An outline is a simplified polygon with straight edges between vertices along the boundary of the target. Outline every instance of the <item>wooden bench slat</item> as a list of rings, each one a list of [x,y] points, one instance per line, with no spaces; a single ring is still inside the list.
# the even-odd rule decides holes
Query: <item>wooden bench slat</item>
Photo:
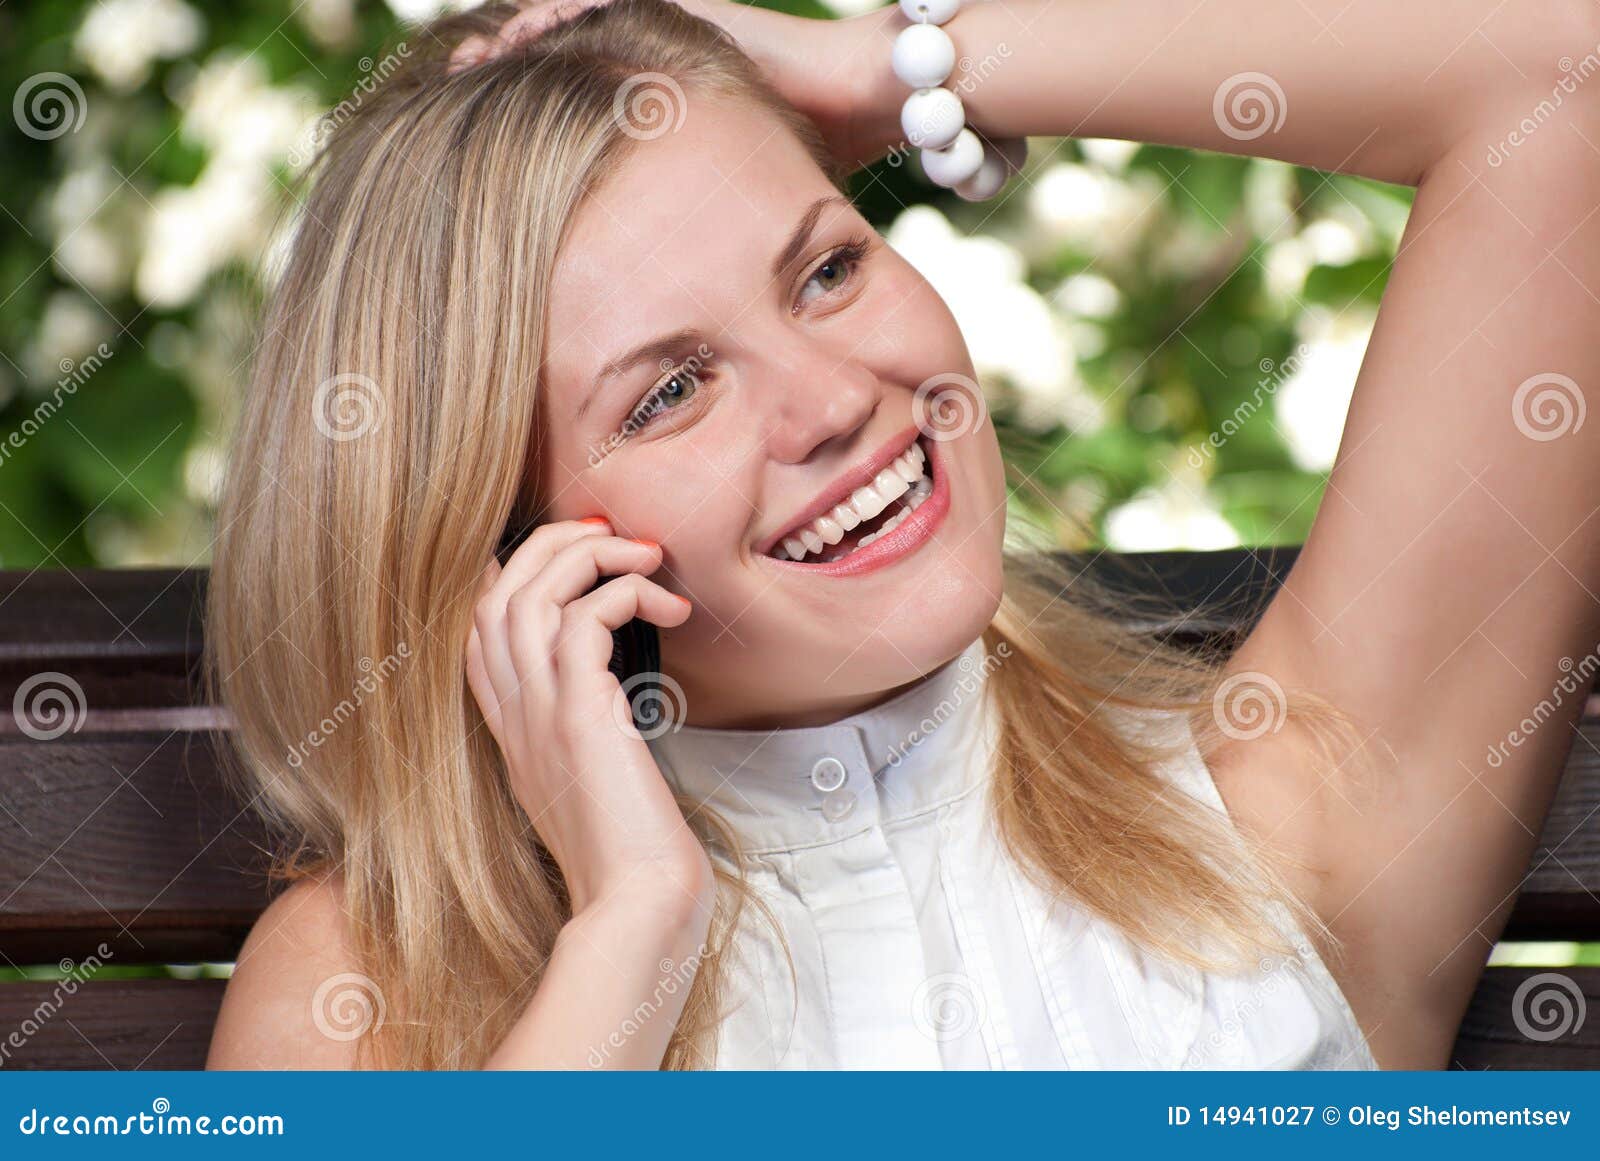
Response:
[[[1588,967],[1543,968],[1488,967],[1465,1015],[1452,1056],[1451,1067],[1466,1069],[1600,1069],[1600,989],[1600,968]],[[1568,993],[1573,1004],[1570,1030],[1549,1040],[1535,1039],[1518,1026],[1520,1008],[1522,1022],[1537,1035],[1550,1036],[1566,1026],[1557,1007],[1530,1010],[1530,999],[1542,992],[1553,1001],[1568,985],[1535,978],[1549,974],[1571,982],[1583,998],[1581,1005]],[[1517,989],[1535,980],[1519,1003]]]
[[[9,1069],[185,1070],[202,1068],[226,984],[221,980],[152,980],[98,981],[89,979],[67,995],[58,982],[33,981],[0,985],[0,1070]],[[7,1039],[11,1035],[22,1041],[20,1048]]]
[[[0,985],[0,1027],[19,1032],[22,1047],[10,1046],[0,1037],[0,1069],[188,1069],[202,1067],[224,987],[220,980],[87,981],[67,996],[54,981]],[[1488,969],[1469,1009],[1451,1057],[1451,1067],[1466,1069],[1600,1069],[1600,1019],[1585,1018],[1574,1030],[1547,1041],[1532,1039],[1517,1026],[1517,988],[1551,969],[1498,967]],[[1563,968],[1557,973],[1577,986],[1589,1011],[1600,1011],[1600,968]]]
[[[83,956],[105,940],[118,962],[179,962],[229,959],[268,900],[266,830],[223,786],[217,763],[217,733],[169,733],[0,743],[0,954],[12,963],[53,962],[63,955]]]

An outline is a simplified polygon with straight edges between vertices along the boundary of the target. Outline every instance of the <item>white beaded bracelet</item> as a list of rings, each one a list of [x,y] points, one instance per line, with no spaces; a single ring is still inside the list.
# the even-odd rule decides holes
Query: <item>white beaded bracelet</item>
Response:
[[[909,144],[920,149],[923,167],[928,179],[970,201],[984,200],[999,192],[1012,171],[1020,171],[1028,152],[1025,138],[987,142],[965,125],[965,109],[958,94],[942,85],[954,69],[956,61],[955,45],[941,26],[951,20],[959,9],[962,0],[898,0],[899,7],[912,24],[899,33],[892,48],[892,65],[896,76],[914,90],[901,108],[901,123]]]

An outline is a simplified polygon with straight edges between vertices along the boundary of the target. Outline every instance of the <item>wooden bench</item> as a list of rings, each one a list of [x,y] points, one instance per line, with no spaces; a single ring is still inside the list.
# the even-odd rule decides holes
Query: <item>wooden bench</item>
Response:
[[[82,965],[96,954],[112,966],[230,961],[268,898],[264,832],[249,810],[220,784],[216,746],[224,739],[222,715],[193,701],[193,680],[201,650],[200,608],[205,572],[188,570],[0,573],[0,670],[8,704],[32,680],[31,695],[70,686],[40,674],[63,674],[83,692],[83,711],[74,728],[45,741],[24,733],[14,712],[0,714],[0,965],[63,964],[85,979],[66,996],[57,982],[0,982],[0,1068],[192,1068],[201,1066],[224,985],[220,980],[94,978]],[[1600,940],[1600,720],[1591,699],[1565,778],[1504,938],[1516,940]],[[1227,644],[1239,634],[1293,561],[1293,550],[1097,557],[1084,566],[1151,600],[1137,615],[1187,644]],[[1518,987],[1545,969],[1488,967],[1457,1040],[1453,1063],[1462,1068],[1600,1068],[1600,1015],[1548,1043],[1522,1034],[1512,1008]],[[1600,968],[1559,969],[1592,1005],[1600,996]]]

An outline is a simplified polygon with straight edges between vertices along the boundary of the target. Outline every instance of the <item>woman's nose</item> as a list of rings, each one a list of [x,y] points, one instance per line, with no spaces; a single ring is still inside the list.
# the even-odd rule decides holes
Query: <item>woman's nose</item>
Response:
[[[882,383],[871,369],[848,354],[819,345],[789,348],[782,359],[771,362],[763,373],[767,381],[770,419],[769,454],[780,462],[801,463],[831,439],[855,432],[872,416],[882,398]]]

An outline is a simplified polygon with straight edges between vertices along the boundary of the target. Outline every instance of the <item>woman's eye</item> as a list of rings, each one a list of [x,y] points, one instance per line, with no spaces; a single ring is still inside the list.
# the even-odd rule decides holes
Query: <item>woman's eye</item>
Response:
[[[835,251],[819,266],[815,269],[802,290],[801,301],[806,302],[820,294],[825,295],[831,293],[847,283],[864,255],[865,243],[853,242]],[[817,287],[817,293],[810,293],[813,287]]]
[[[624,429],[629,431],[638,430],[650,422],[659,413],[679,407],[690,399],[699,388],[699,381],[695,374],[682,367],[670,372],[651,389],[629,417]]]

